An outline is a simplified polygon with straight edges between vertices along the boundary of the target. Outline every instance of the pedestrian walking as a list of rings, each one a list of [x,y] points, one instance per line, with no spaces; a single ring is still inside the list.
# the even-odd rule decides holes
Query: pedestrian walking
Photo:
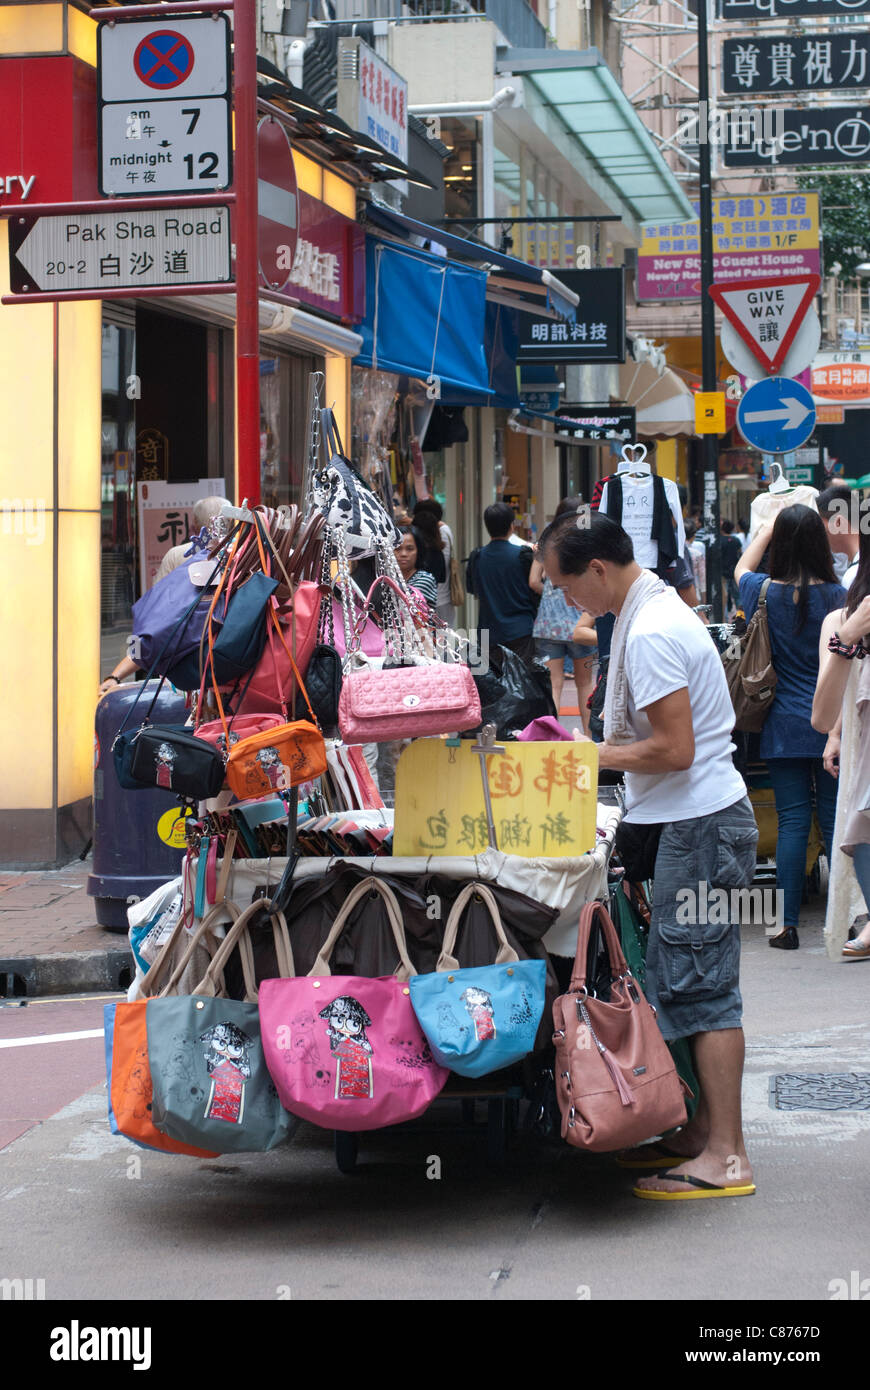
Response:
[[[589,717],[588,701],[594,685],[597,648],[596,632],[590,617],[570,606],[564,596],[544,574],[541,559],[535,558],[529,580],[533,588],[542,581],[542,594],[533,630],[537,656],[546,662],[550,673],[554,703],[558,713],[566,674],[566,660],[571,659],[573,680],[577,690],[578,708],[584,734],[589,734]],[[576,498],[565,498],[557,506],[555,517],[576,513],[582,502]]]
[[[815,510],[796,503],[780,511],[773,523],[765,523],[750,543],[736,567],[740,604],[748,623],[757,608],[762,585],[770,577],[766,600],[772,664],[777,676],[776,694],[761,731],[760,756],[766,761],[774,792],[778,821],[776,856],[777,886],[783,893],[783,930],[768,942],[772,948],[791,950],[799,948],[798,922],[806,872],[807,847],[815,809],[829,863],[832,857],[837,791],[836,780],[824,766],[825,737],[811,726],[811,715],[819,665],[819,641],[823,621],[832,610],[841,610],[846,591],[835,580],[825,525]],[[769,576],[757,569],[769,545]]]
[[[739,600],[737,585],[735,579],[735,570],[743,552],[742,544],[734,532],[734,523],[728,519],[722,519],[721,524],[721,559],[725,609],[726,617],[736,609]]]
[[[859,554],[860,525],[852,524],[859,519],[852,514],[857,497],[848,486],[836,485],[827,488],[819,494],[816,504],[820,515],[824,521],[834,559],[834,570],[844,588],[848,590],[857,573]]]
[[[849,960],[870,960],[870,920],[852,940],[842,940],[859,910],[870,912],[870,700],[870,661],[866,660],[870,645],[870,533],[861,533],[857,570],[842,609],[829,613],[822,624],[819,647],[819,672],[812,710],[812,725],[817,731],[830,732],[825,751],[826,766],[839,783],[833,854],[830,864],[826,929],[830,950]]]
[[[703,885],[746,888],[754,876],[757,829],[745,786],[732,761],[733,710],[721,661],[705,627],[667,584],[636,563],[630,536],[607,516],[598,513],[582,529],[569,517],[552,522],[538,543],[547,575],[569,601],[595,618],[609,612],[616,614],[605,708],[605,739],[599,746],[599,767],[625,773],[627,843],[642,851],[653,866],[654,896],[646,965],[646,991],[666,1040],[689,1037],[701,1098],[690,1124],[662,1144],[651,1144],[623,1157],[624,1166],[668,1169],[662,1175],[642,1179],[633,1190],[638,1197],[668,1201],[750,1195],[755,1189],[741,1129],[741,1087],[744,1053],[739,972],[739,920],[709,922],[696,908]]]
[[[422,533],[426,542],[425,565],[434,575],[438,591],[436,604],[438,616],[450,627],[455,626],[456,608],[451,599],[450,569],[455,550],[454,536],[450,528],[443,520],[443,509],[434,497],[416,502],[413,523]]]
[[[534,552],[530,546],[511,544],[515,510],[507,503],[495,503],[485,509],[484,523],[491,538],[488,544],[473,551],[467,566],[467,590],[479,600],[479,623],[481,630],[488,631],[490,643],[505,646],[516,652],[524,661],[531,661],[535,655],[534,623],[539,600],[530,583]]]

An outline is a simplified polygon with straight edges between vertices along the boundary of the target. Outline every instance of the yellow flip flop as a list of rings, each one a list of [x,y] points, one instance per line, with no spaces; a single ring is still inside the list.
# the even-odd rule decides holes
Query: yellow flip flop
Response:
[[[690,1190],[682,1191],[673,1191],[635,1187],[632,1194],[643,1199],[662,1201],[677,1201],[753,1195],[756,1191],[755,1184],[747,1184],[736,1186],[724,1186],[713,1184],[691,1175],[664,1172],[660,1175],[663,1180],[685,1183]]]

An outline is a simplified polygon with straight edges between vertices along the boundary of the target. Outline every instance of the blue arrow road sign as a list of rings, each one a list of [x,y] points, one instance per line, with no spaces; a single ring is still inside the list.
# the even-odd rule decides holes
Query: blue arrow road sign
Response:
[[[780,454],[799,448],[812,434],[815,427],[816,413],[811,394],[804,386],[792,378],[774,377],[759,381],[746,392],[739,403],[737,414],[738,426],[747,443],[763,452]]]

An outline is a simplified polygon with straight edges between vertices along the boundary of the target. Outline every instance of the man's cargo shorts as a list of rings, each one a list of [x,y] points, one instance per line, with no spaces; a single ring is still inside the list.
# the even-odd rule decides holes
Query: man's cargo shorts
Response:
[[[666,1040],[742,1026],[742,1001],[739,989],[740,934],[739,907],[729,890],[747,889],[755,877],[757,829],[751,802],[745,797],[731,806],[709,815],[666,824],[661,833],[655,864],[653,902],[646,968],[646,997],[656,1009],[660,1028]],[[723,908],[723,895],[714,893],[715,888],[728,891],[727,907]]]

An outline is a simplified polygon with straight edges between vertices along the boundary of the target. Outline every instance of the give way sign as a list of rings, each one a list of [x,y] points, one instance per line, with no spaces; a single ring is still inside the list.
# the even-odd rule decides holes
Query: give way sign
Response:
[[[710,287],[711,297],[766,372],[776,372],[781,368],[801,324],[820,286],[820,275],[813,273],[805,273],[791,277],[773,276],[750,281],[746,280],[719,282]]]

